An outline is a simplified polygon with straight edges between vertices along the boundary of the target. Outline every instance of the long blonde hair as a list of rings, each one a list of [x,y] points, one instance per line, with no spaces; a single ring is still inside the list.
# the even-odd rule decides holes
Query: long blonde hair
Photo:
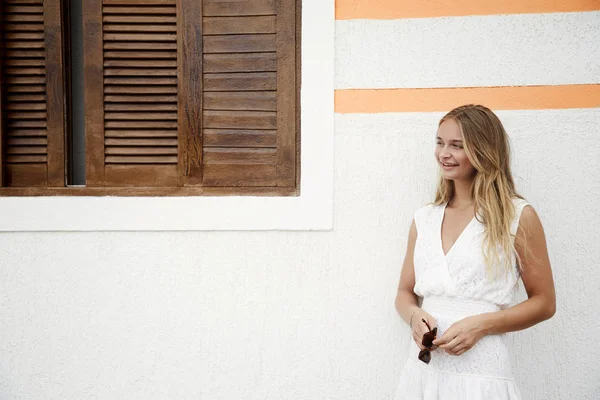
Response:
[[[510,149],[508,136],[499,118],[489,109],[480,105],[465,105],[453,109],[442,118],[439,123],[452,119],[458,122],[463,138],[465,152],[476,172],[471,188],[471,195],[474,200],[475,217],[485,226],[485,235],[482,249],[488,274],[495,275],[500,272],[507,272],[513,267],[511,254],[515,256],[520,267],[520,262],[511,233],[511,225],[515,215],[512,199],[522,197],[516,191],[510,167]],[[440,175],[434,203],[438,205],[445,204],[454,196],[454,181],[445,179]]]

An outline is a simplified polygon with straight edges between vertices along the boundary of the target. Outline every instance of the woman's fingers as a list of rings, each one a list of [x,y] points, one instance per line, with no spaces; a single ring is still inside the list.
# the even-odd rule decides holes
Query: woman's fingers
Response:
[[[466,351],[470,349],[468,347],[464,347],[462,348],[455,353],[456,356],[459,356],[466,352]]]
[[[415,313],[411,321],[412,323],[412,331],[413,339],[417,345],[421,350],[426,349],[426,347],[422,345],[423,336],[431,330],[437,327],[437,322],[431,315],[421,309],[420,312]],[[435,350],[438,346],[432,346],[429,350]],[[426,322],[422,321],[425,320]]]
[[[461,354],[468,349],[463,345],[459,345],[454,348],[451,354],[457,356]]]
[[[424,325],[425,325],[426,332],[430,330],[427,327],[427,325],[428,324],[432,331],[436,326],[437,328],[437,323],[435,319],[430,315],[426,313],[425,314],[424,318],[427,322],[427,323],[426,325],[423,321],[420,322]]]
[[[427,331],[425,327],[425,325],[421,320],[421,315],[417,315],[419,316],[415,316],[415,321],[413,322],[412,331],[413,339],[417,345],[421,350],[425,348],[424,347],[421,342],[422,342],[422,338],[424,333]],[[416,319],[419,318],[418,320]]]
[[[457,348],[461,346],[462,342],[461,338],[455,337],[447,343],[442,345],[440,345],[447,353],[452,354],[456,351]]]
[[[433,342],[435,346],[443,347],[453,340],[457,335],[457,334],[450,326],[444,333],[444,334],[439,337]]]
[[[422,344],[421,341],[423,339],[419,338],[418,334],[413,333],[413,339],[419,348],[422,350],[425,348]]]

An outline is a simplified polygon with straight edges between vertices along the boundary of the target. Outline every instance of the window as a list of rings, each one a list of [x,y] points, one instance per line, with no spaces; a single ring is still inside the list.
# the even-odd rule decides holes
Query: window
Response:
[[[0,195],[257,195],[287,196],[299,194],[299,174],[300,0],[88,0],[81,11],[82,32],[70,21],[78,21],[77,8],[62,0],[3,0],[0,10],[1,33],[0,150]],[[74,47],[78,40],[83,43],[82,68],[76,68]],[[75,144],[85,142],[82,167],[74,160],[82,155]],[[85,187],[80,187],[73,176],[85,176]],[[83,84],[83,100],[73,95]],[[78,130],[74,121],[83,120],[83,129]]]

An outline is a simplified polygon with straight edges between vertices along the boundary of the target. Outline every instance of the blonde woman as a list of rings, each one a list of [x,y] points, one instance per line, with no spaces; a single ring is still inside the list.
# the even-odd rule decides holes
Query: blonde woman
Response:
[[[553,316],[555,312],[555,291],[543,228],[535,211],[516,191],[511,173],[508,137],[498,117],[488,108],[477,105],[465,105],[450,111],[439,123],[436,140],[435,159],[440,167],[441,175],[434,202],[416,211],[409,233],[408,244],[395,303],[396,310],[412,330],[411,352],[401,374],[395,400],[463,400],[467,399],[498,400],[516,400],[522,397],[513,379],[504,333],[528,328]],[[523,281],[528,297],[526,301],[510,307],[519,279]]]

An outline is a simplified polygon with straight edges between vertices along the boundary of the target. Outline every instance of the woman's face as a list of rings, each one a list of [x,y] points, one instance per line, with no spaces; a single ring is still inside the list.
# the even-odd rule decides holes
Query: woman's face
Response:
[[[459,125],[454,119],[447,119],[439,125],[436,141],[435,157],[441,169],[443,178],[451,180],[472,180],[476,171],[468,158],[464,149],[463,140]]]

